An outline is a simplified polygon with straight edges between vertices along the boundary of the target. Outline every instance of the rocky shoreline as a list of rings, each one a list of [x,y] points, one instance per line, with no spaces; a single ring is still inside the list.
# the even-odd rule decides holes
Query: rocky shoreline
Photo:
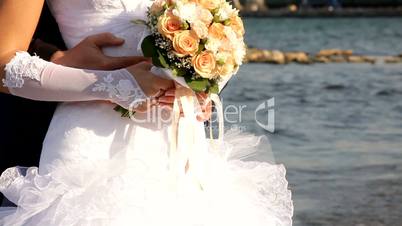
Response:
[[[317,17],[382,17],[402,17],[402,6],[396,7],[370,7],[358,8],[360,7],[334,9],[326,7],[316,8],[307,8],[299,9],[295,6],[289,6],[288,8],[266,9],[268,8],[258,9],[248,9],[246,8],[240,11],[241,15],[245,17],[267,17],[271,18],[292,17],[300,18]]]
[[[289,52],[285,52],[277,50],[269,50],[253,48],[248,48],[246,56],[245,61],[249,63],[259,63],[280,64],[297,63],[302,64],[325,63],[365,63],[374,64],[380,62],[391,64],[402,63],[402,54],[395,56],[370,56],[358,55],[354,54],[352,50],[332,49],[325,49],[321,50],[317,53],[312,54],[310,53],[299,51]]]

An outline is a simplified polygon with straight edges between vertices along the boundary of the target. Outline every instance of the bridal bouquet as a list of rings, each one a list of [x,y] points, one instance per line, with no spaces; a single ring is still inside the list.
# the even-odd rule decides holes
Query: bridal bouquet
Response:
[[[228,81],[232,75],[236,73],[243,60],[246,51],[243,39],[244,33],[244,29],[242,21],[238,15],[238,10],[234,9],[229,3],[224,0],[155,0],[147,13],[147,21],[132,21],[137,24],[140,23],[148,26],[150,33],[141,43],[141,48],[144,56],[152,58],[153,64],[157,67],[167,69],[173,79],[197,92],[205,92],[209,94],[218,93],[219,89],[218,83],[223,80]]]
[[[200,187],[202,187],[203,173],[205,169],[200,157],[207,150],[203,148],[202,139],[196,139],[206,135],[199,134],[198,123],[194,123],[195,115],[199,112],[200,106],[196,97],[195,93],[202,92],[209,94],[209,98],[214,102],[218,118],[219,130],[217,141],[223,141],[223,110],[222,105],[217,94],[221,85],[226,82],[238,71],[246,52],[244,41],[244,30],[243,23],[238,14],[238,10],[234,9],[226,0],[155,0],[147,12],[147,21],[134,20],[134,24],[142,24],[148,27],[148,32],[144,34],[141,48],[144,56],[152,58],[153,66],[151,72],[174,80],[178,85],[175,90],[170,138],[169,159],[169,166],[173,184],[177,184],[178,178],[190,169],[199,182]],[[124,109],[119,111],[125,116],[129,116],[130,112]],[[210,138],[213,139],[213,134],[210,126]],[[184,117],[179,117],[182,110]]]
[[[142,43],[142,48],[143,52],[146,57],[152,57],[154,65],[164,68],[170,69],[175,76],[183,77],[190,88],[197,92],[203,92],[218,93],[218,82],[225,77],[233,75],[238,69],[241,64],[245,54],[245,45],[243,40],[244,30],[242,21],[238,15],[238,11],[232,7],[229,3],[223,0],[156,0],[148,11],[148,20],[147,24],[151,31],[151,35],[147,36]]]

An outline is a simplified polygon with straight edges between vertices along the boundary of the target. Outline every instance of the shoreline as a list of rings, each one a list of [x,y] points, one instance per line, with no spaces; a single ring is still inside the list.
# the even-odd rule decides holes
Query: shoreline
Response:
[[[254,11],[241,10],[240,15],[244,17],[255,18],[284,18],[288,17],[293,18],[327,18],[350,17],[402,17],[402,7],[397,7],[365,8],[342,8],[330,10],[326,7],[324,8],[302,8],[296,11],[291,11],[287,8],[269,9],[268,10]]]
[[[296,63],[300,64],[331,63],[363,63],[374,64],[378,63],[391,64],[398,64],[402,63],[402,53],[394,56],[390,55],[386,56],[376,56],[360,55],[354,54],[353,50],[335,49],[323,49],[316,53],[311,53],[300,51],[295,51],[289,52],[277,50],[273,50],[253,48],[248,48],[247,53],[245,58],[245,62],[250,63],[282,64]]]

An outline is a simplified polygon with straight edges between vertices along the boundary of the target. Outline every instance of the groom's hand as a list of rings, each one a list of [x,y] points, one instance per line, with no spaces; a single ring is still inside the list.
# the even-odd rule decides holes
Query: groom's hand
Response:
[[[115,57],[107,56],[103,53],[102,48],[105,47],[116,46],[120,46],[124,44],[124,39],[119,38],[110,33],[102,33],[87,37],[76,46],[71,49],[64,51],[58,51],[53,54],[51,58],[51,61],[58,64],[71,67],[84,69],[105,70],[111,70],[124,68],[138,63],[144,61],[149,61],[149,59],[144,57],[135,56]]]

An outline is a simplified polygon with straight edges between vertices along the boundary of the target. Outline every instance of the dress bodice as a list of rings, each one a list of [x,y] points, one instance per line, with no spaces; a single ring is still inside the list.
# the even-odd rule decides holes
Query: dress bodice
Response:
[[[146,30],[146,26],[133,24],[131,21],[137,19],[146,19],[146,14],[147,8],[152,1],[146,0],[47,0],[53,15],[56,19],[66,45],[69,48],[73,47],[86,37],[95,34],[105,32],[110,32],[121,38],[125,39],[125,44],[119,47],[105,48],[104,50],[107,55],[117,56],[136,55],[141,55],[141,51],[138,50],[138,45]]]

